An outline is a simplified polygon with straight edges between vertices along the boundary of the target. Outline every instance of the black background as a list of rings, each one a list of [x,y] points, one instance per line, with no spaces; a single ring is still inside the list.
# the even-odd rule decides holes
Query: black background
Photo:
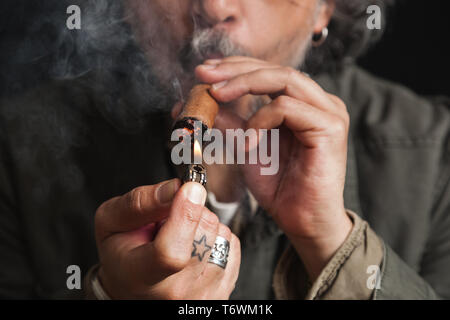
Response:
[[[435,95],[444,94],[450,97],[450,11],[447,1],[427,0],[397,0],[395,7],[390,10],[385,34],[382,40],[377,44],[359,60],[360,64],[376,75],[402,83],[411,88],[418,93],[426,95]]]

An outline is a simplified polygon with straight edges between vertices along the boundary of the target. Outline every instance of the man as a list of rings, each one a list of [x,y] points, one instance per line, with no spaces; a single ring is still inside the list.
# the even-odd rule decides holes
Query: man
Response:
[[[444,100],[432,104],[397,86],[375,79],[349,63],[323,72],[331,59],[343,58],[354,44],[346,36],[338,37],[345,27],[350,28],[352,12],[361,15],[361,1],[306,0],[252,1],[237,0],[151,1],[125,0],[119,10],[130,28],[96,44],[101,52],[108,40],[123,49],[94,72],[38,89],[18,101],[8,102],[2,112],[6,138],[2,143],[1,194],[2,238],[1,294],[10,297],[59,297],[67,294],[64,270],[73,263],[89,270],[83,287],[89,298],[189,299],[268,298],[328,299],[431,298],[450,297],[450,276],[446,272],[450,264],[450,177],[449,154],[450,112]],[[196,183],[179,184],[166,153],[170,121],[167,110],[150,114],[149,100],[169,105],[183,98],[196,82],[212,84],[211,95],[222,105],[215,125],[219,129],[235,128],[280,129],[280,170],[273,176],[260,176],[260,165],[208,166],[208,191]],[[209,261],[216,238],[229,241],[229,257],[225,269]],[[128,35],[142,49],[142,55],[126,55],[124,40]],[[92,4],[93,16],[116,6],[105,0]],[[116,69],[106,63],[119,63],[119,55],[128,61]],[[301,66],[315,73],[314,79],[296,69]],[[121,87],[108,88],[113,74]],[[173,118],[180,112],[180,103],[170,110]],[[43,131],[25,130],[36,126]],[[162,100],[161,93],[173,95]],[[93,41],[80,36],[80,42]],[[141,64],[141,57],[150,67]]]

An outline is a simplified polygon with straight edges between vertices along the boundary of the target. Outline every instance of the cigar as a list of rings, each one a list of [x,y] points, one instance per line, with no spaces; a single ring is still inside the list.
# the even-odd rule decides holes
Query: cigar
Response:
[[[190,92],[186,103],[183,107],[182,111],[175,121],[174,130],[179,129],[187,129],[192,138],[194,138],[195,130],[194,122],[198,120],[201,124],[202,133],[214,126],[215,119],[219,110],[219,106],[215,99],[210,95],[209,90],[212,86],[205,84],[200,84],[193,87]],[[190,182],[196,182],[206,186],[207,179],[206,168],[201,164],[190,164],[179,169],[185,173],[182,173],[182,179],[183,183]],[[190,139],[194,147],[194,139]],[[202,148],[200,146],[200,154]]]
[[[186,104],[185,104],[181,113],[177,118],[175,127],[180,128],[180,127],[177,123],[183,122],[187,119],[200,121],[207,128],[212,128],[214,124],[217,114],[219,110],[219,106],[215,99],[210,95],[209,90],[212,86],[205,84],[201,84],[194,86],[191,90]]]

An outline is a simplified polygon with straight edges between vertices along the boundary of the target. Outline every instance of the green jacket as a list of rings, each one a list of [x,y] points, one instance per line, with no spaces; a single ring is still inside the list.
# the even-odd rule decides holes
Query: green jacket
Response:
[[[251,199],[243,205],[240,213],[233,222],[233,229],[240,236],[242,247],[242,261],[240,275],[232,298],[264,299],[269,298],[354,299],[421,299],[450,298],[450,168],[450,101],[443,99],[427,100],[400,86],[375,78],[353,65],[349,65],[338,74],[321,76],[316,79],[327,91],[340,97],[347,105],[351,119],[347,175],[344,195],[346,207],[355,224],[352,233],[315,283],[308,282],[301,262],[280,230],[260,207],[250,215]],[[153,184],[175,175],[167,150],[168,119],[166,114],[152,114],[146,127],[138,132],[131,133],[118,130],[99,113],[94,105],[102,102],[89,88],[74,81],[61,81],[40,87],[17,98],[2,102],[0,114],[0,298],[59,298],[82,297],[89,291],[89,280],[84,284],[82,290],[69,290],[66,285],[68,265],[79,265],[83,276],[98,262],[94,236],[93,219],[96,208],[105,200],[124,193],[139,185]],[[369,287],[370,266],[380,266],[381,278],[378,289]]]

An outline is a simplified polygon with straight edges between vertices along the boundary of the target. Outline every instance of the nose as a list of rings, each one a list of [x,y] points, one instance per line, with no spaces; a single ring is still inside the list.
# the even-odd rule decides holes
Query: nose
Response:
[[[239,6],[239,0],[194,0],[193,9],[193,13],[196,20],[200,27],[206,28],[210,28],[215,27],[221,25],[225,25],[230,24],[236,22],[239,18],[240,13]]]

